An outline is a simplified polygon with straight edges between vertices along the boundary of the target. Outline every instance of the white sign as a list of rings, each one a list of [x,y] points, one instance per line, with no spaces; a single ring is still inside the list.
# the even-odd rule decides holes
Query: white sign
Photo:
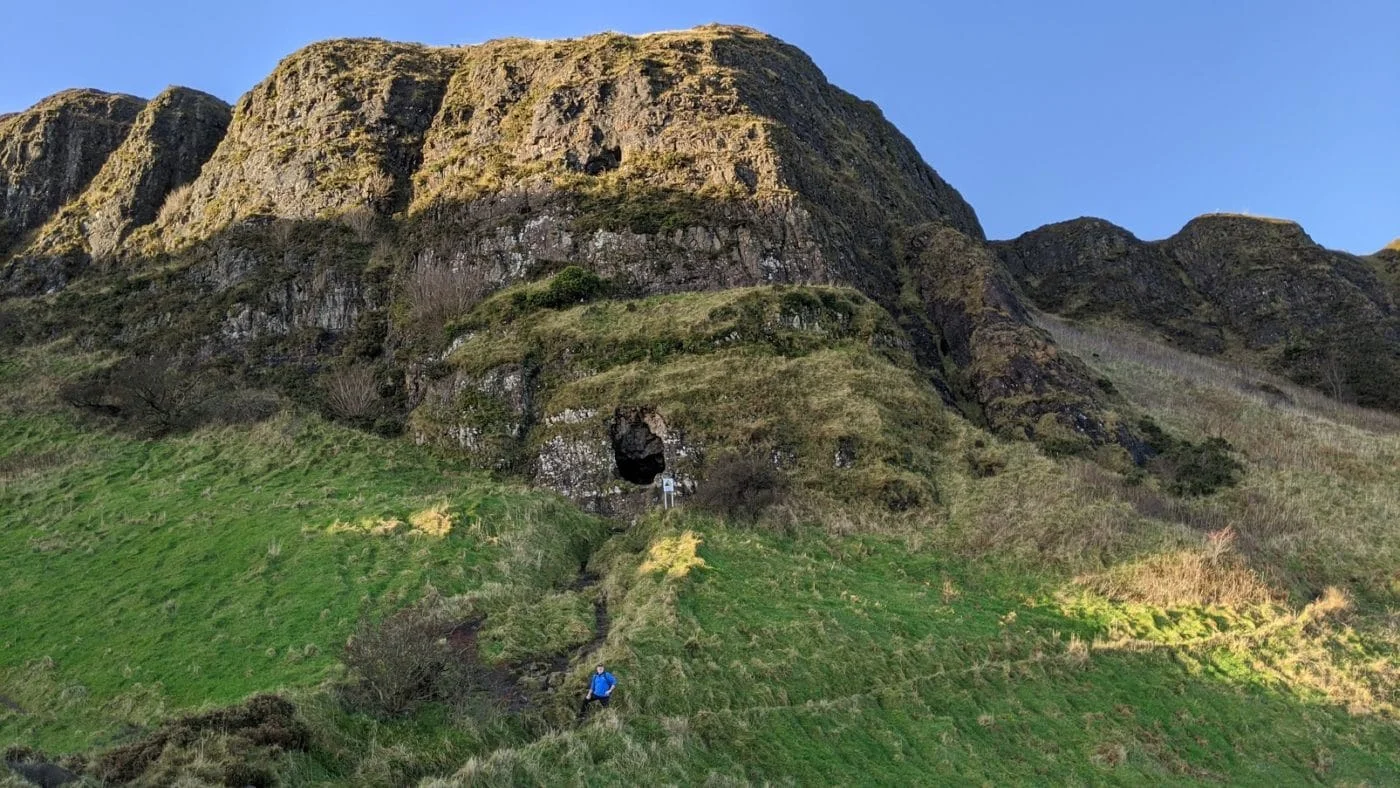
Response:
[[[671,509],[675,504],[675,478],[668,474],[662,477],[662,489],[663,493],[662,500],[663,509]]]

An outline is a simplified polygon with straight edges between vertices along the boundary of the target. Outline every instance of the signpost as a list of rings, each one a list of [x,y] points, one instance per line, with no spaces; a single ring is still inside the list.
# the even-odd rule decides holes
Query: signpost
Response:
[[[669,474],[665,474],[662,478],[663,508],[669,509],[674,507],[675,489],[675,478]]]

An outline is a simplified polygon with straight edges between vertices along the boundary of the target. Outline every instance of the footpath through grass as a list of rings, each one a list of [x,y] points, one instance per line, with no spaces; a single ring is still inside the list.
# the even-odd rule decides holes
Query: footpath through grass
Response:
[[[613,707],[582,727],[560,726],[529,744],[478,754],[453,775],[423,785],[738,783],[857,784],[1273,783],[1386,784],[1400,771],[1396,721],[1370,711],[1352,715],[1333,701],[1281,681],[1240,653],[1295,637],[1288,611],[1161,610],[1125,638],[1135,612],[1063,587],[1053,576],[983,561],[965,562],[892,538],[816,536],[786,538],[733,530],[701,520],[671,521],[622,536],[607,548],[616,621],[603,655],[622,682]],[[703,566],[675,559],[677,545],[694,536]]]

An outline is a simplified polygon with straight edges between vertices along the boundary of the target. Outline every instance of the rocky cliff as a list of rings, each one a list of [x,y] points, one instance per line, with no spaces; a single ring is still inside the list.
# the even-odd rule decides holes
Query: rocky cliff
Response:
[[[0,255],[4,254],[29,232],[42,224],[64,204],[80,195],[113,151],[122,143],[145,102],[134,97],[89,90],[69,90],[49,97],[28,110],[0,118]]]
[[[896,509],[938,497],[927,483],[927,450],[942,441],[940,408],[1062,452],[1121,446],[1136,461],[1145,456],[1109,393],[1032,323],[1013,279],[987,247],[974,211],[872,106],[831,85],[803,52],[754,30],[719,26],[637,37],[608,34],[567,41],[504,40],[454,49],[356,39],[320,43],[293,54],[231,108],[194,91],[173,89],[149,103],[81,93],[82,122],[53,120],[75,97],[57,97],[0,124],[6,146],[62,143],[71,166],[48,154],[6,158],[6,215],[13,241],[4,264],[1,335],[25,342],[70,335],[123,352],[203,359],[371,426],[402,426],[489,466],[517,470],[590,501],[629,477],[612,445],[663,446],[681,469],[729,445],[759,447],[832,495],[875,495]],[[853,432],[817,393],[826,385],[870,404]],[[661,308],[701,309],[704,317],[675,337],[646,316]],[[761,286],[794,288],[710,304],[702,294]],[[870,385],[875,371],[918,386],[885,393]],[[753,387],[784,388],[796,380],[805,387],[780,401]],[[361,381],[363,403],[344,406],[346,382]],[[801,413],[812,413],[816,430],[795,427]],[[756,366],[737,360],[754,356],[786,360]],[[1125,288],[1143,266],[1124,263]],[[1013,272],[1048,266],[1029,259]],[[569,344],[548,335],[568,327]]]
[[[1032,301],[1042,309],[1077,318],[1114,318],[1136,323],[1188,349],[1273,369],[1301,382],[1369,406],[1400,409],[1400,310],[1385,251],[1368,259],[1326,249],[1315,243],[1295,222],[1213,213],[1193,220],[1171,238],[1148,243],[1103,220],[1088,218],[1046,226],[992,246]]]
[[[152,223],[173,192],[193,180],[224,136],[229,120],[229,106],[212,96],[184,88],[169,88],[146,104],[135,118],[120,145],[105,158],[99,171],[80,195],[63,206],[16,255],[0,275],[4,287],[13,292],[42,292],[61,288],[71,276],[94,258],[111,258],[133,231]]]
[[[1365,259],[1382,283],[1389,287],[1394,303],[1400,303],[1400,238],[1383,249],[1369,256]]]

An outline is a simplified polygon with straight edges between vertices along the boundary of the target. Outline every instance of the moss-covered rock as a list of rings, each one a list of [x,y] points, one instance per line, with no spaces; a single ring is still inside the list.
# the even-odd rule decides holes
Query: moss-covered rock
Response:
[[[663,468],[676,476],[684,494],[706,483],[709,459],[735,448],[760,452],[809,491],[842,499],[882,500],[893,490],[902,509],[937,500],[930,476],[949,431],[947,410],[906,347],[904,335],[885,310],[855,291],[835,288],[765,287],[593,303],[564,310],[542,309],[499,318],[514,300],[508,291],[479,306],[448,359],[452,372],[427,386],[425,398],[410,419],[410,431],[420,439],[462,451],[489,466],[508,456],[537,481],[601,510],[616,511],[649,501],[655,489],[627,480],[619,463],[618,420],[635,419],[660,441]]]
[[[957,382],[993,431],[1040,440],[1049,451],[1072,454],[1099,445],[1119,443],[1139,462],[1144,458],[1143,445],[1119,423],[1102,388],[1094,384],[1094,376],[1076,357],[1060,351],[1047,334],[1033,325],[1013,286],[994,255],[981,244],[950,227],[935,224],[913,231],[902,242],[917,303],[940,332],[940,352],[957,366]]]

